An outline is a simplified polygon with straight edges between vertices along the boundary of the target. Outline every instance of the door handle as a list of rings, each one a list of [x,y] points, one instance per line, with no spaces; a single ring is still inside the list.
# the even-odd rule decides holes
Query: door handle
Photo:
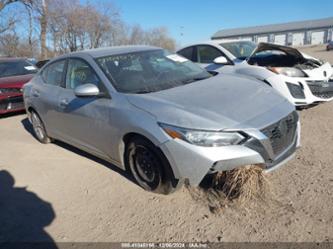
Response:
[[[39,91],[35,90],[32,91],[32,96],[35,97],[39,97],[40,95]]]
[[[59,104],[61,108],[65,109],[68,105],[69,103],[67,99],[62,99],[64,100],[61,100]]]

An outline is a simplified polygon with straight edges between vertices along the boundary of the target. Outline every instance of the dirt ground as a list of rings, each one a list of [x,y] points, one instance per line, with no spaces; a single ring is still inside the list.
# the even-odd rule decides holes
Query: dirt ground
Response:
[[[133,183],[126,174],[112,166],[62,143],[43,145],[36,141],[29,132],[31,128],[24,114],[8,117],[0,120],[0,241],[5,239],[20,240],[53,240],[59,242],[83,242],[138,241],[142,242],[175,241],[258,241],[273,242],[277,241],[294,242],[333,241],[333,103],[327,103],[301,112],[302,132],[302,147],[293,161],[269,175],[271,186],[271,198],[265,203],[253,202],[241,207],[230,206],[215,214],[211,212],[204,202],[194,200],[188,190],[184,188],[168,197],[146,192]],[[322,52],[323,48],[305,48],[307,53],[328,58],[333,62],[333,53]]]

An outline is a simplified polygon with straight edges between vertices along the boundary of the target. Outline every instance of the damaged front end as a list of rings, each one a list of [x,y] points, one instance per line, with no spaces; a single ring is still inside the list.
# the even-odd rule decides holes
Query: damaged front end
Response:
[[[296,49],[290,47],[273,44],[267,43],[260,43],[249,58],[247,60],[248,64],[253,65],[268,67],[288,68],[289,67],[293,68],[297,68],[301,70],[305,70],[317,68],[323,65],[323,62],[309,56],[303,54]]]
[[[290,101],[297,105],[306,105],[333,100],[333,70],[331,65],[327,62],[325,63],[317,59],[302,53],[295,48],[273,44],[265,43],[260,43],[256,49],[247,60],[248,65],[265,67],[276,75],[281,83],[281,78],[287,86],[291,96]],[[274,81],[274,77],[270,80]]]

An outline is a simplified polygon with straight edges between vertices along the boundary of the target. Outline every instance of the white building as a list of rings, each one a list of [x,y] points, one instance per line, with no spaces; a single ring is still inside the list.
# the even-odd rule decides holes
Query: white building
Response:
[[[212,37],[212,39],[232,40],[250,40],[256,42],[268,42],[283,45],[290,45],[294,46],[322,44],[326,43],[331,40],[333,40],[333,17],[323,19],[293,22],[288,23],[258,26],[243,28],[227,29],[216,32]]]

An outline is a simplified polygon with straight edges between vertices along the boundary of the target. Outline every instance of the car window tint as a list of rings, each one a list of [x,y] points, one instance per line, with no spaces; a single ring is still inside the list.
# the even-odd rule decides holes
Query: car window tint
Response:
[[[222,56],[223,54],[217,49],[211,46],[198,46],[197,52],[198,60],[199,63],[213,63],[215,58]]]
[[[65,60],[61,60],[63,61],[60,61],[53,63],[45,68],[42,72],[42,77],[45,83],[50,85],[61,86],[63,78],[64,67],[65,65]]]
[[[24,60],[16,60],[18,61],[12,60],[14,61],[0,61],[0,78],[3,77],[8,77],[20,75],[34,74],[37,72],[37,68],[29,62]]]
[[[193,53],[194,47],[190,47],[183,49],[177,53],[188,59],[193,61]]]
[[[74,89],[78,86],[86,84],[93,84],[99,87],[100,83],[99,79],[94,71],[87,63],[82,60],[78,59],[70,59],[68,64],[68,68],[66,76],[66,88],[70,89]]]

